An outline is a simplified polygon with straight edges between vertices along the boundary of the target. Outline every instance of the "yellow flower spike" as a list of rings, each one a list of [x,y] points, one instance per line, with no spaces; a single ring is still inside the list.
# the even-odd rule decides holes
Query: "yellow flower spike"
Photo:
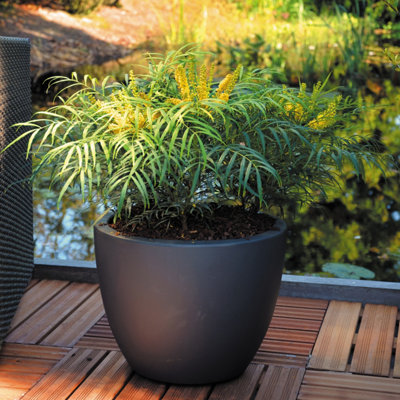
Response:
[[[239,65],[232,74],[228,74],[220,83],[218,88],[216,92],[216,97],[225,101],[228,101],[230,93],[232,92],[235,86],[238,79],[240,73],[241,65]]]
[[[138,89],[135,81],[135,77],[133,72],[131,69],[129,72],[129,82],[128,89],[130,89],[131,90],[133,95],[136,96],[138,95]]]
[[[208,98],[209,93],[208,84],[207,73],[207,69],[205,64],[203,64],[200,69],[199,82],[198,80],[197,91],[198,99],[201,100]]]
[[[125,125],[126,121],[117,111],[110,110],[108,113],[113,119],[114,123],[110,124],[110,127],[113,132],[113,133],[117,134],[121,132],[122,131],[122,127]]]
[[[235,70],[232,77],[231,82],[230,80],[227,90],[225,91],[229,94],[232,92],[236,84],[240,74],[240,71],[242,67],[243,66],[239,65],[238,66]]]
[[[181,99],[174,98],[170,98],[165,101],[168,103],[170,103],[174,105],[177,105],[183,102],[182,101]]]
[[[293,104],[289,103],[290,104],[286,104],[284,107],[285,110],[287,115],[289,116],[290,112],[293,110],[294,106]]]
[[[227,102],[228,102],[229,98],[229,94],[225,92],[221,94],[218,97],[219,99],[224,101]]]
[[[115,134],[119,134],[121,132],[121,128],[116,124],[110,124],[110,128],[113,133]]]
[[[180,65],[176,68],[175,73],[175,79],[177,83],[178,87],[179,91],[180,90],[182,78],[182,73],[183,69],[182,65]]]
[[[299,123],[301,122],[304,116],[304,109],[302,105],[298,103],[295,107],[294,110],[294,120]]]
[[[182,65],[179,65],[176,70],[175,73],[175,79],[178,85],[178,88],[181,94],[183,100],[189,100],[190,98],[190,90],[186,74],[186,72]]]
[[[142,113],[140,112],[139,111],[138,120],[138,125],[139,129],[144,127],[146,124],[146,119]]]
[[[126,103],[126,98],[124,94],[124,93],[121,92],[123,91],[119,91],[117,95],[117,98],[120,102],[125,103]]]
[[[217,89],[216,94],[217,97],[220,98],[220,96],[227,88],[232,78],[232,74],[227,74],[225,78],[221,81]]]
[[[314,84],[313,88],[313,92],[312,95],[314,96],[319,93],[320,88],[321,88],[322,83],[323,82],[319,81],[315,84]]]
[[[311,120],[308,124],[309,127],[317,130],[324,129],[334,124],[335,120],[336,113],[337,103],[341,98],[339,95],[337,99],[336,97],[328,106],[327,109],[319,113],[315,119]]]
[[[139,97],[145,100],[151,100],[149,96],[148,95],[148,94],[141,92],[139,92],[138,94],[138,98]]]

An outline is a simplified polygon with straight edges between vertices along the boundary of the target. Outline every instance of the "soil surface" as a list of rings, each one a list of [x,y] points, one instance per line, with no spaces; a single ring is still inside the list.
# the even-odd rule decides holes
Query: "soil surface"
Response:
[[[272,217],[258,212],[254,210],[246,210],[241,207],[233,207],[223,206],[213,210],[212,217],[204,219],[197,218],[194,216],[189,216],[187,222],[187,228],[183,228],[181,221],[177,219],[167,228],[166,224],[157,227],[149,226],[145,224],[127,227],[126,222],[119,220],[115,224],[111,223],[110,227],[117,230],[121,234],[127,236],[137,236],[155,239],[182,240],[192,241],[203,240],[218,240],[248,238],[253,236],[273,229],[276,220]]]
[[[97,65],[109,60],[118,60],[132,54],[136,48],[150,39],[159,36],[159,23],[156,10],[152,8],[152,3],[148,1],[120,0],[121,7],[102,7],[97,11],[88,16],[75,16],[64,11],[38,5],[28,4],[15,5],[12,9],[0,10],[0,36],[28,37],[31,41],[31,72],[34,80],[48,73],[67,73],[78,66],[87,65]]]

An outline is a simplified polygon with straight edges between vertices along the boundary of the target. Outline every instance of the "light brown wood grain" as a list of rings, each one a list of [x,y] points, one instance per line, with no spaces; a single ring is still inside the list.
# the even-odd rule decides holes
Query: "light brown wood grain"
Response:
[[[106,357],[95,369],[89,376],[68,399],[71,400],[104,400],[113,399],[120,391],[131,373],[131,369],[123,356],[120,352],[112,351]]]
[[[315,344],[309,364],[309,368],[330,370],[337,371],[345,371],[350,353],[353,339],[356,329],[361,308],[361,303],[357,303],[337,301],[331,301],[328,308],[318,336]]]
[[[258,382],[263,371],[265,367],[262,365],[250,364],[244,373],[239,378],[229,382],[218,384],[213,389],[209,398],[209,400],[248,400],[252,399],[257,387]]]
[[[89,297],[70,315],[64,320],[48,335],[39,343],[46,345],[67,346],[73,346],[99,319],[104,314],[104,310],[100,290],[98,289]]]
[[[140,375],[134,375],[129,381],[121,392],[116,398],[116,400],[160,400],[165,392],[166,390],[166,385],[149,380],[139,376]]]
[[[87,375],[104,356],[105,352],[100,350],[82,349],[73,349],[59,362],[34,386],[27,392],[23,398],[25,400],[59,400],[64,399],[71,395],[74,390],[80,385]]]
[[[283,400],[296,400],[305,370],[304,368],[299,368],[275,366],[269,366],[264,376],[261,381],[259,390],[254,400],[276,399]]]
[[[385,376],[389,375],[395,329],[397,314],[397,307],[391,306],[367,304],[364,310],[359,331],[357,337],[350,369],[351,372],[366,374]]]
[[[83,283],[71,283],[48,301],[33,314],[10,333],[6,339],[9,342],[24,343],[29,344],[38,343],[42,340],[61,323],[64,319],[78,308],[98,287],[99,285]]]
[[[36,280],[36,284],[32,285],[25,293],[21,300],[10,327],[10,332],[14,329],[46,303],[70,283],[66,281],[44,280],[40,281]]]

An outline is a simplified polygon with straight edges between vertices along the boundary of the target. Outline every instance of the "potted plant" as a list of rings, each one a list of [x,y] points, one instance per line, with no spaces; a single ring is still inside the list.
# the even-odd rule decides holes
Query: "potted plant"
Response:
[[[19,138],[30,135],[28,151],[36,161],[32,179],[50,167],[52,183],[59,186],[59,201],[71,190],[79,189],[83,200],[101,202],[110,212],[95,227],[96,258],[104,303],[111,327],[122,351],[135,371],[153,379],[175,383],[201,384],[230,379],[242,373],[255,354],[267,330],[277,298],[283,265],[286,227],[282,220],[270,216],[320,198],[328,185],[337,185],[336,177],[345,166],[351,165],[357,175],[362,175],[366,164],[382,168],[379,158],[371,145],[356,135],[334,133],[355,107],[324,89],[324,84],[318,83],[309,94],[303,84],[298,91],[275,85],[264,77],[263,71],[245,73],[240,66],[218,83],[213,81],[213,67],[199,61],[200,53],[187,48],[169,53],[166,57],[150,56],[148,74],[137,78],[130,73],[125,83],[111,82],[107,77],[102,83],[86,75],[81,83],[74,73],[71,78],[57,77],[51,83],[80,89],[58,104],[23,126],[31,128]]]

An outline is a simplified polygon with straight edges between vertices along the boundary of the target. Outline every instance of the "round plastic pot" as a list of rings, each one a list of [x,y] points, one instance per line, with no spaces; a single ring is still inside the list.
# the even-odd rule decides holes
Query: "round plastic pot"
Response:
[[[96,260],[104,305],[112,331],[122,352],[135,372],[154,380],[178,384],[205,384],[233,379],[241,374],[252,360],[266,333],[273,313],[280,286],[284,257],[286,224],[281,220],[277,220],[273,230],[245,239],[188,242],[182,241],[156,240],[118,235],[103,219],[94,229]]]

